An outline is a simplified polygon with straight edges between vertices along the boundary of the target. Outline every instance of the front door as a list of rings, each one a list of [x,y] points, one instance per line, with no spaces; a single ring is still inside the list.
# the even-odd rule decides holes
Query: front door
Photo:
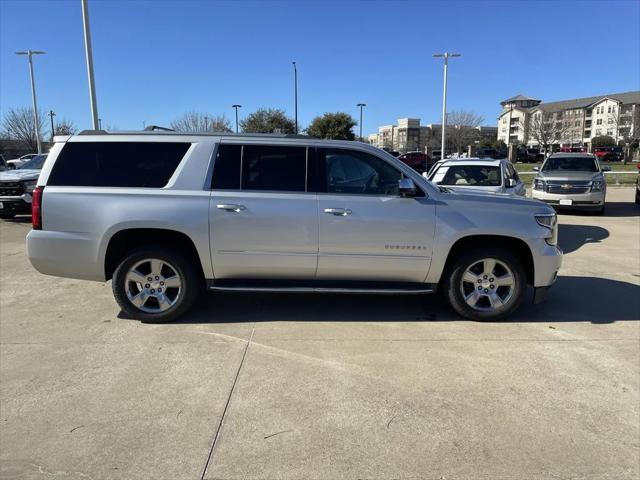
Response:
[[[424,282],[430,265],[435,224],[435,204],[421,192],[418,196],[409,198],[401,197],[398,192],[398,182],[403,176],[397,168],[381,158],[366,152],[353,149],[319,148],[317,152],[318,174],[321,192],[318,197],[319,231],[319,252],[317,278],[323,280],[329,279],[406,282]]]
[[[317,196],[315,192],[307,193],[307,147],[228,143],[218,145],[213,171],[210,210],[210,245],[215,279],[313,279],[316,271],[318,242]]]

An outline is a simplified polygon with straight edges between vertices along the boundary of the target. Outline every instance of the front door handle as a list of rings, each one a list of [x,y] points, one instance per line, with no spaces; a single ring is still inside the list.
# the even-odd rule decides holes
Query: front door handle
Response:
[[[243,205],[235,204],[218,204],[216,208],[230,212],[234,212],[238,213],[246,209],[247,208]]]
[[[348,208],[325,208],[323,213],[331,214],[337,216],[346,216],[352,214],[352,210]]]

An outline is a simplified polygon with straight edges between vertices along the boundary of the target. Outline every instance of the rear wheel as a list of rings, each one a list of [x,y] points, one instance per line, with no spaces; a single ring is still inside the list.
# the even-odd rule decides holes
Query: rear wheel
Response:
[[[0,219],[13,219],[15,216],[15,214],[0,214]]]
[[[519,259],[510,252],[495,248],[483,248],[474,250],[458,258],[449,270],[444,282],[445,293],[449,303],[460,315],[473,320],[493,321],[503,319],[515,311],[521,304],[526,293],[526,277],[522,263]]]
[[[124,312],[134,318],[151,323],[161,323],[175,320],[186,312],[192,305],[196,299],[199,291],[200,279],[192,263],[182,256],[162,247],[150,247],[136,250],[132,252],[122,261],[113,274],[112,287],[115,299]]]

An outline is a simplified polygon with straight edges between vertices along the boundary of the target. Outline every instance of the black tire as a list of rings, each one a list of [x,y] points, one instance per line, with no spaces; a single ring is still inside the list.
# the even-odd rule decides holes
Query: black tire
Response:
[[[471,320],[484,321],[495,321],[504,319],[513,313],[521,304],[525,297],[527,286],[526,276],[522,261],[511,252],[505,249],[492,247],[474,249],[456,259],[445,273],[442,285],[446,299],[453,309],[462,316]],[[488,310],[473,309],[465,300],[463,292],[462,278],[467,268],[481,261],[483,259],[494,259],[508,267],[511,271],[513,278],[513,290],[507,301],[502,306]]]
[[[112,283],[112,288],[115,299],[123,311],[130,317],[148,323],[163,323],[173,321],[186,313],[196,300],[203,284],[203,280],[193,262],[181,255],[161,246],[149,246],[131,251],[120,263],[113,274]],[[181,281],[181,286],[179,292],[175,297],[175,303],[166,310],[153,313],[143,311],[131,302],[127,294],[128,283],[126,277],[130,269],[145,259],[157,259],[167,263],[176,273]],[[165,288],[166,295],[169,289]]]
[[[0,214],[0,219],[9,220],[9,219],[13,219],[15,216],[15,214]]]

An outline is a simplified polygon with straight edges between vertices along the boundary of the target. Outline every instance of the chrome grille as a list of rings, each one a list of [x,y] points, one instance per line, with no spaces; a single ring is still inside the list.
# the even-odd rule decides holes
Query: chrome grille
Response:
[[[590,182],[580,181],[547,181],[546,186],[546,192],[556,194],[580,194],[589,193],[591,186]]]
[[[18,182],[0,182],[0,196],[21,196],[24,192],[24,188],[22,183]]]

